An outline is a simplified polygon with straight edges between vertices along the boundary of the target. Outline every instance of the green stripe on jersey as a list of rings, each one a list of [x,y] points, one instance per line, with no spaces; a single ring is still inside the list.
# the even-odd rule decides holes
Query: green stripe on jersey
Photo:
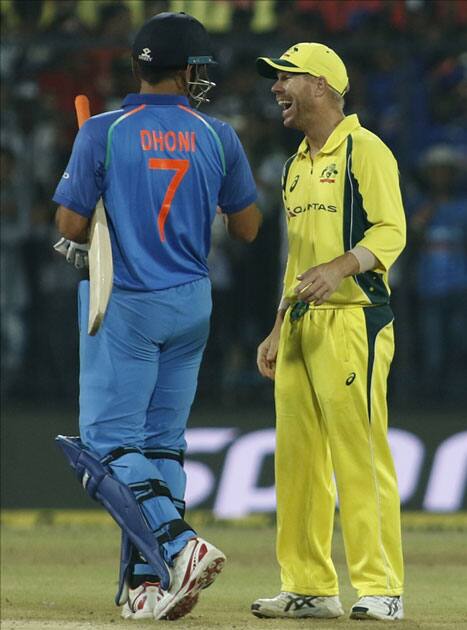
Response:
[[[130,111],[125,113],[115,120],[111,125],[108,130],[107,135],[107,141],[105,162],[104,166],[106,170],[110,162],[110,152],[113,133],[116,126],[125,119],[131,115],[145,108],[145,105],[141,105],[136,108]]]
[[[376,338],[379,332],[395,318],[391,309],[388,305],[373,307],[367,307],[363,308],[365,318],[368,348],[367,381],[367,403],[368,415],[370,423],[372,410],[371,405],[371,396],[372,376],[374,363]]]
[[[206,126],[213,136],[216,143],[219,149],[222,166],[223,175],[226,175],[226,165],[224,149],[221,141],[219,136],[212,126],[198,113],[189,108],[182,105],[178,105],[179,108],[198,119]]]
[[[365,232],[373,225],[369,220],[365,210],[362,196],[359,189],[359,184],[352,171],[352,157],[353,141],[350,134],[347,139],[346,162],[346,173],[344,191],[343,229],[344,251],[348,251],[354,247],[363,239]],[[354,276],[354,280],[364,292],[372,304],[381,305],[389,303],[389,293],[380,273],[371,270]]]

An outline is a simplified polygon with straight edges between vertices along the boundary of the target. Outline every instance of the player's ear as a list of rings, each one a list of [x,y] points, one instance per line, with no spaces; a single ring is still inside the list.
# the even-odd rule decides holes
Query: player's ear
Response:
[[[323,76],[319,76],[318,78],[317,76],[315,95],[320,97],[324,95],[326,93],[328,84],[326,78]]]
[[[192,66],[188,65],[185,69],[180,69],[182,70],[177,71],[174,77],[178,88],[182,90],[184,94],[188,95],[189,91],[188,86],[191,79],[191,72]]]

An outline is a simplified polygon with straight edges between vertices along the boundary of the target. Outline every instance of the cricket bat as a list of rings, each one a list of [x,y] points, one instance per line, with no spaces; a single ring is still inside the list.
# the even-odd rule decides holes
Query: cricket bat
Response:
[[[89,274],[90,288],[89,305],[88,334],[92,336],[96,334],[103,320],[111,294],[113,283],[113,266],[111,244],[105,209],[101,198],[97,204],[92,217],[89,236]],[[90,109],[88,97],[82,94],[75,97],[75,107],[79,128],[90,116]]]

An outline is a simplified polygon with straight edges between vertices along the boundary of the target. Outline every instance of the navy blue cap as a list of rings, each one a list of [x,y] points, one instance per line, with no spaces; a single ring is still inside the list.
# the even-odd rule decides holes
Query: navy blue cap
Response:
[[[183,12],[177,13],[165,12],[156,15],[147,21],[136,35],[132,49],[133,55],[140,63],[155,68],[184,68],[188,65],[205,64],[211,64],[216,63],[213,57],[210,39],[205,27],[194,17]]]

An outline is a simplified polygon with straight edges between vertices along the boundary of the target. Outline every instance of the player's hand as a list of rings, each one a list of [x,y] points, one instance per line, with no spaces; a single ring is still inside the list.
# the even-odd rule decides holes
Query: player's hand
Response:
[[[280,336],[280,330],[275,327],[268,337],[258,346],[257,355],[257,366],[260,374],[264,377],[274,380],[277,354]]]
[[[323,304],[337,289],[344,276],[339,264],[334,261],[332,261],[311,268],[297,276],[299,283],[294,290],[298,299],[302,301],[319,305]]]
[[[78,269],[82,269],[89,266],[88,255],[89,245],[85,243],[77,243],[64,238],[61,238],[58,242],[53,245],[54,249],[62,255],[66,257],[67,262],[73,265]]]

